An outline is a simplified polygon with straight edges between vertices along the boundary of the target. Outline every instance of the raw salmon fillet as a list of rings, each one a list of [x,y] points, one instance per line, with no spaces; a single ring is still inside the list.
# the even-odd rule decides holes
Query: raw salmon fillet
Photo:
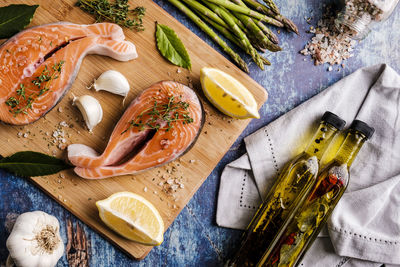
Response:
[[[34,27],[23,31],[11,38],[0,47],[0,121],[15,125],[22,125],[32,123],[44,115],[56,105],[71,86],[77,74],[83,58],[88,54],[95,54],[108,56],[120,61],[127,61],[137,57],[136,48],[131,42],[126,41],[122,29],[118,25],[110,23],[102,23],[87,25],[81,25],[64,22]]]
[[[74,170],[76,174],[84,178],[97,179],[121,175],[134,174],[169,162],[184,154],[194,143],[200,132],[204,119],[202,105],[195,92],[183,84],[171,81],[162,81],[151,86],[140,94],[128,107],[115,127],[104,151],[101,155],[90,147],[80,144],[73,144],[68,147],[68,158],[71,163],[76,166]],[[150,114],[168,114],[168,118],[179,118],[168,125],[168,119],[164,120]],[[168,113],[164,112],[167,105],[181,107]]]

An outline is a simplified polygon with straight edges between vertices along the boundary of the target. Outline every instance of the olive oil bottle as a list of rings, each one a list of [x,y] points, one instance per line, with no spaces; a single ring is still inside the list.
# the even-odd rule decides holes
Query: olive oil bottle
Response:
[[[264,201],[260,206],[243,235],[239,249],[227,263],[227,266],[255,266],[270,249],[279,238],[280,229],[284,228],[288,223],[296,210],[305,199],[315,182],[319,167],[319,162],[330,143],[338,131],[344,127],[345,121],[340,118],[336,115],[330,112],[325,112],[321,119],[321,122],[311,141],[304,151],[285,166],[281,173],[277,178],[269,193]]]
[[[319,174],[315,185],[306,200],[298,210],[292,220],[283,233],[270,254],[265,254],[263,258],[257,265],[260,266],[281,266],[290,267],[295,265],[304,254],[318,235],[324,225],[349,184],[349,169],[351,165],[365,141],[373,136],[374,130],[365,123],[356,119],[350,127],[346,136],[335,157]]]

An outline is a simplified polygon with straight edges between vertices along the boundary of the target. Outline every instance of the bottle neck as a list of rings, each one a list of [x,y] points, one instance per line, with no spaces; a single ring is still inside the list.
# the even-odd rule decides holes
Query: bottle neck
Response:
[[[338,130],[336,128],[329,124],[324,122],[321,122],[318,129],[315,133],[312,140],[310,142],[305,150],[305,153],[311,156],[316,156],[318,160],[322,160],[321,159],[325,151],[334,137]]]
[[[339,149],[336,155],[335,160],[340,164],[346,164],[349,169],[351,166],[359,151],[367,139],[364,135],[357,131],[351,130],[347,133],[347,134],[345,139]]]
[[[370,25],[372,21],[371,15],[369,13],[365,12],[361,14],[356,15],[345,11],[341,11],[337,16],[335,20],[335,25],[338,30],[342,33],[346,34],[355,39],[359,39],[359,40],[363,39],[367,36],[370,31]]]

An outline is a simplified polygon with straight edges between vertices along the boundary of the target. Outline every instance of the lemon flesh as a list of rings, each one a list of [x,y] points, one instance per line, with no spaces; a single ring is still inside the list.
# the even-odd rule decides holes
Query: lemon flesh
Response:
[[[136,194],[129,192],[120,192],[110,196],[109,198],[96,202],[101,220],[110,228],[125,238],[138,242],[145,245],[157,246],[163,242],[164,224],[160,215],[156,208],[148,201],[144,198]]]
[[[207,67],[201,69],[200,75],[200,79],[203,91],[208,100],[223,113],[234,118],[240,119],[255,118],[260,118],[258,111],[257,104],[251,92],[246,87],[233,77],[220,70],[213,68],[205,68]]]

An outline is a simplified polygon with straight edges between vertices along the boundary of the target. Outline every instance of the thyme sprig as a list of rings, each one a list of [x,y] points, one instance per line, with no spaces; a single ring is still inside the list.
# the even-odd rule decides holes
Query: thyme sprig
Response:
[[[124,27],[131,28],[135,29],[136,31],[140,31],[144,30],[143,22],[142,20],[145,14],[145,7],[137,7],[133,9],[129,9],[130,7],[127,0],[117,0],[113,3],[111,3],[107,0],[80,0],[75,3],[79,7],[90,14],[94,15],[96,22],[100,22],[107,21],[112,22]]]
[[[50,89],[50,83],[54,80],[58,78],[60,73],[61,73],[62,67],[65,62],[62,60],[57,63],[54,63],[50,70],[46,64],[40,75],[36,77],[32,80],[32,84],[40,90],[36,93],[31,93],[28,97],[26,94],[26,84],[21,83],[19,87],[16,91],[17,97],[13,96],[9,97],[5,104],[10,107],[10,112],[15,116],[21,113],[28,114],[27,110],[32,108],[32,104],[37,98],[41,96]],[[34,87],[30,89],[35,89]]]
[[[145,110],[141,113],[133,120],[129,121],[129,126],[126,130],[121,133],[122,134],[133,128],[137,128],[141,131],[149,129],[158,131],[159,130],[163,130],[167,131],[171,130],[176,122],[180,121],[184,124],[188,124],[193,123],[193,119],[190,115],[190,112],[187,111],[189,107],[189,103],[180,100],[176,101],[174,96],[170,96],[166,103],[160,103],[154,97],[154,102],[152,107]],[[166,122],[166,126],[161,127],[162,122]]]

